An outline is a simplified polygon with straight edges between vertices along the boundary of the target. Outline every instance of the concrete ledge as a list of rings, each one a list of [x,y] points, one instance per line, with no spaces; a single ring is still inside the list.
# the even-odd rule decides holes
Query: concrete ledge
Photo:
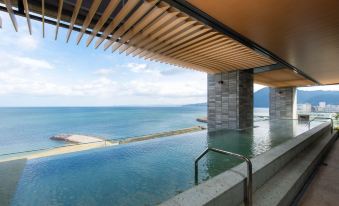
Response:
[[[290,205],[299,192],[302,188],[304,184],[307,179],[311,174],[321,159],[335,140],[338,132],[328,135],[324,138],[322,138],[316,141],[298,155],[260,188],[256,192],[253,197],[253,205],[267,206],[280,205]]]
[[[245,163],[243,163],[203,183],[184,192],[161,204],[162,206],[169,205],[238,205],[243,202],[246,173],[246,167]],[[252,159],[251,159],[253,166],[253,192],[254,192],[273,176],[299,153],[306,148],[317,139],[325,136],[325,135],[330,133],[330,123],[324,123],[304,133],[299,135],[293,139],[266,152]]]

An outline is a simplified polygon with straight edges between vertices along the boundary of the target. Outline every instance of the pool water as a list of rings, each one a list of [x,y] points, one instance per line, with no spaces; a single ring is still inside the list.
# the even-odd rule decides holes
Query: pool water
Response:
[[[119,146],[45,158],[29,160],[24,169],[12,201],[12,205],[30,205],[34,206],[49,205],[154,205],[162,202],[181,192],[194,186],[194,169],[193,165],[195,157],[201,153],[207,146],[214,147],[242,154],[251,157],[258,155],[308,130],[307,126],[291,120],[281,120],[277,121],[267,121],[255,122],[255,128],[242,131],[226,130],[209,134],[205,131],[133,143]],[[217,154],[209,153],[201,161],[199,166],[200,182],[212,177],[240,163],[240,161]]]

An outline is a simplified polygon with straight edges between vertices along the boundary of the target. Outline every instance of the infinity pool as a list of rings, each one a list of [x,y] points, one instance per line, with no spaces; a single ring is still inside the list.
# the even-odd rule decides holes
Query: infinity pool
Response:
[[[307,126],[291,120],[280,120],[278,121],[267,121],[255,122],[255,128],[242,131],[234,131],[226,130],[208,134],[206,131],[157,139],[77,153],[37,159],[27,161],[11,203],[15,205],[30,205],[34,206],[49,205],[154,205],[162,202],[177,194],[194,186],[194,172],[193,164],[195,157],[207,147],[214,147],[242,154],[251,157],[258,155],[308,130]],[[200,182],[212,177],[240,163],[240,161],[215,154],[210,153],[200,162]]]

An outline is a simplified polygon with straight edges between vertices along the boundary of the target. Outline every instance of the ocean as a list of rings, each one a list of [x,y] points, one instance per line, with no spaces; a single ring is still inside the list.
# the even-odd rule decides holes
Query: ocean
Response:
[[[0,154],[4,154],[60,146],[65,143],[55,141],[48,139],[52,136],[60,134],[79,134],[96,136],[106,139],[118,139],[160,132],[180,129],[205,124],[197,122],[195,118],[207,116],[207,108],[203,106],[179,106],[177,107],[54,107],[0,108]],[[267,108],[256,108],[254,113],[260,116],[267,114]]]

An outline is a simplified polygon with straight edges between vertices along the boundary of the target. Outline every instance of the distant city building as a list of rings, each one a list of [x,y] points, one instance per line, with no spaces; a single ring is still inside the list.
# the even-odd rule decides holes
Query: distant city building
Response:
[[[324,108],[326,107],[326,102],[319,102],[319,107]]]
[[[298,104],[297,107],[298,105],[297,110],[301,113],[311,113],[312,111],[312,105],[308,103],[304,104]]]
[[[296,105],[298,106],[297,108],[299,113],[306,114],[313,112],[318,113],[332,113],[339,112],[339,105],[336,105],[326,104],[326,102],[322,101],[324,102],[318,102],[320,103],[316,106],[312,106],[310,103],[300,104]]]

